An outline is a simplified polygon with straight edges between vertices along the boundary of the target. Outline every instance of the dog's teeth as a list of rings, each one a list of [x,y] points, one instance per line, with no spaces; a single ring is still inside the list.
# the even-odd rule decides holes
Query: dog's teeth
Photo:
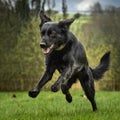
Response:
[[[50,52],[50,48],[47,48],[46,51],[46,53],[49,53]]]
[[[43,53],[45,54],[49,53],[51,49],[49,48],[45,48],[47,49],[42,49]]]
[[[42,49],[42,50],[44,54],[48,54],[54,46],[54,45],[53,43],[50,47]]]
[[[50,47],[51,50],[54,46],[54,45],[53,43]]]

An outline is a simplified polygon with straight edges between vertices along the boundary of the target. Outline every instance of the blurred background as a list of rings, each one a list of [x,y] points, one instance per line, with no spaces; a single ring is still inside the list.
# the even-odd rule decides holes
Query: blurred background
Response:
[[[39,23],[40,25],[39,13],[40,9],[44,10],[48,16],[52,17],[52,20],[57,21],[68,18],[75,17],[76,21],[72,24],[70,29],[77,37],[85,47],[90,66],[93,67],[97,66],[101,57],[107,51],[111,51],[111,62],[110,69],[104,76],[101,81],[95,83],[96,85],[96,89],[105,90],[120,91],[120,0],[107,0],[109,1],[101,0],[0,0],[0,91],[24,91],[32,89],[36,84],[40,78],[44,71],[44,56],[39,46],[40,38]],[[56,74],[54,74],[53,79],[43,88],[49,91],[51,84],[58,79],[59,74],[56,70]],[[74,89],[78,89],[79,83],[74,84]]]

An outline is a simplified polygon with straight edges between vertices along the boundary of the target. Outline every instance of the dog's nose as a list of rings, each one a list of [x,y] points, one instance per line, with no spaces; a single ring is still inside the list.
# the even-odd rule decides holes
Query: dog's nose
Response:
[[[41,42],[40,45],[41,48],[46,48],[47,45],[45,44],[47,43]]]

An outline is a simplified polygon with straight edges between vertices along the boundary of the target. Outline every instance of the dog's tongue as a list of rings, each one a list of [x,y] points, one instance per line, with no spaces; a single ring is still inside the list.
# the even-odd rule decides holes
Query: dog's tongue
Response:
[[[43,48],[43,53],[46,54],[48,54],[49,53],[51,49],[49,48],[45,48],[44,50]]]
[[[46,54],[50,53],[50,52],[54,46],[54,44],[51,45],[51,46],[47,48],[43,48],[42,50],[44,54]]]

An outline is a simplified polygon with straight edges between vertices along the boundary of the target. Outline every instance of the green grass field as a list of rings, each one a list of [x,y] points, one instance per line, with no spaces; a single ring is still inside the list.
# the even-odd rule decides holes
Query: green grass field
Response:
[[[73,102],[69,104],[66,101],[63,94],[61,92],[55,93],[54,93],[47,91],[42,91],[36,99],[31,99],[33,98],[28,97],[27,92],[0,92],[0,120],[119,120],[120,118],[120,93],[118,92],[110,92],[100,91],[96,92],[96,100],[98,107],[99,110],[96,112],[92,112],[92,110],[91,106],[89,102],[85,97],[81,97],[81,96],[83,93],[83,91],[77,90],[73,90],[71,91],[73,98]],[[11,97],[14,93],[16,96],[16,98]]]

